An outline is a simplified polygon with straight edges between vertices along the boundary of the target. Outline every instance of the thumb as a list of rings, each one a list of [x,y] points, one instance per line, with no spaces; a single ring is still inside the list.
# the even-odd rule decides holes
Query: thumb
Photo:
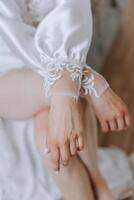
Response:
[[[34,125],[35,139],[37,146],[38,147],[40,152],[42,153],[40,154],[45,154],[50,152],[48,137],[48,116],[49,110],[47,109],[45,109],[37,113],[34,117],[33,122],[34,120]]]

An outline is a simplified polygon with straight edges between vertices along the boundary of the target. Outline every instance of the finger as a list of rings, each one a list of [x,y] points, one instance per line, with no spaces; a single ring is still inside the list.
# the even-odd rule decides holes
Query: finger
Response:
[[[60,152],[62,163],[65,167],[66,166],[69,164],[69,155],[70,157],[69,149],[69,145],[67,144],[60,146]]]
[[[49,138],[46,134],[46,136],[45,139],[46,137],[45,141],[44,154],[47,154],[51,152],[50,145]]]
[[[125,126],[124,122],[123,117],[119,117],[121,118],[117,118],[118,129],[119,131],[123,130]]]
[[[102,121],[101,124],[102,132],[106,133],[107,132],[109,131],[108,124],[106,121]]]
[[[83,150],[84,146],[84,141],[82,135],[79,135],[77,140],[78,140],[79,149],[80,151]]]
[[[128,113],[124,115],[125,127],[126,128],[128,128],[130,125],[130,121],[131,121],[129,113]]]
[[[70,152],[72,156],[76,155],[77,151],[77,146],[78,148],[80,147],[76,145],[78,145],[78,143],[76,139],[77,138],[71,137],[70,142]]]
[[[52,165],[55,172],[58,173],[60,170],[60,155],[59,148],[53,145],[51,149],[51,155]]]
[[[77,140],[76,138],[76,142],[75,140],[77,150],[79,150],[78,138]]]
[[[78,142],[78,148],[76,149],[81,150],[84,148],[83,132],[83,122],[81,118],[80,113],[77,113],[77,115],[74,120],[74,128],[77,138],[76,139]]]
[[[114,120],[110,120],[109,124],[110,126],[110,130],[113,131],[117,129],[116,121],[113,119]]]
[[[34,128],[36,140],[37,144],[40,149],[42,153],[48,153],[50,150],[47,137],[48,131],[47,117],[47,113],[48,114],[46,110],[44,110],[36,114],[36,116],[34,116]]]

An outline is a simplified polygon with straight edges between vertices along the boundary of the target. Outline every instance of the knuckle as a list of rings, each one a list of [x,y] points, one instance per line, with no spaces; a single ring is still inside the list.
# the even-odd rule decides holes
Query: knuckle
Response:
[[[111,118],[109,115],[105,115],[107,116],[103,116],[101,122],[102,120],[102,123],[108,122]]]
[[[108,117],[107,121],[109,122],[113,122],[114,118],[114,115],[111,115],[113,116]]]
[[[123,113],[123,111],[119,110],[121,111],[117,111],[116,114],[117,118],[121,118]]]

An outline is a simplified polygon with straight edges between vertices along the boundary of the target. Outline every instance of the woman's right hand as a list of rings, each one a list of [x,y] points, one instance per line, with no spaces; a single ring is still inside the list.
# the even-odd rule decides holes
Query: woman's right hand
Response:
[[[59,96],[53,96],[52,98],[51,96],[50,109],[48,119],[48,121],[49,133],[47,133],[48,143],[49,148],[50,148],[53,167],[57,173],[60,169],[60,160],[64,166],[68,165],[70,156],[72,155],[76,155],[76,154],[78,150],[82,150],[84,146],[83,131],[83,127],[82,122],[81,115],[79,111],[78,103],[75,99],[71,97]]]

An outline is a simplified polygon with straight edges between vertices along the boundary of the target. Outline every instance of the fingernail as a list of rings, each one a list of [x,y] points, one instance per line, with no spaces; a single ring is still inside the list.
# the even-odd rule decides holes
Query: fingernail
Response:
[[[55,171],[56,174],[59,174],[59,171]]]
[[[65,162],[63,162],[64,167],[65,166],[67,166],[69,162],[69,160]]]

